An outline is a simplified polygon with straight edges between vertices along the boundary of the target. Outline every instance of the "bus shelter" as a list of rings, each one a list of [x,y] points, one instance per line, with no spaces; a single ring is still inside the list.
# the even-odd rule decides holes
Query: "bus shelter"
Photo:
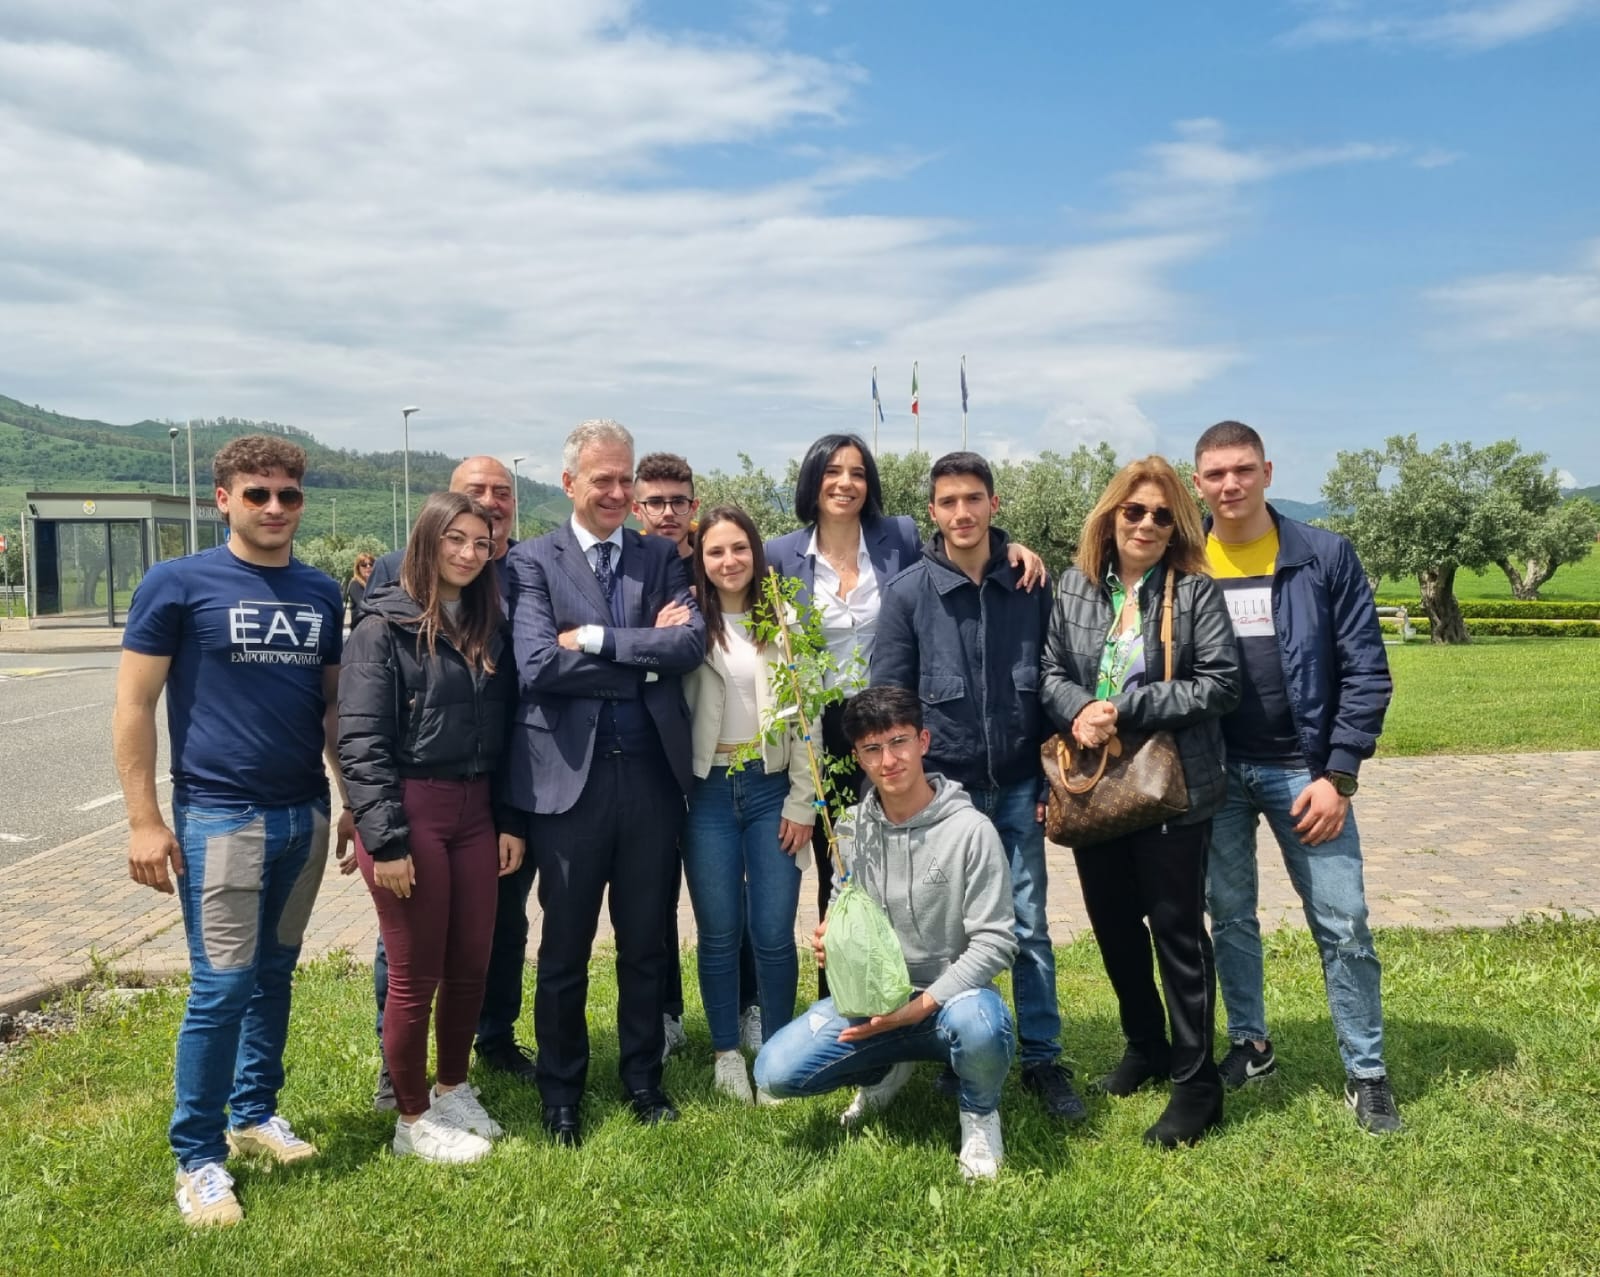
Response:
[[[197,500],[195,508],[196,545],[191,545],[191,511],[189,497],[147,493],[98,493],[27,492],[24,499],[29,613],[35,625],[124,625],[132,593],[151,564],[222,544],[227,530],[213,501]]]

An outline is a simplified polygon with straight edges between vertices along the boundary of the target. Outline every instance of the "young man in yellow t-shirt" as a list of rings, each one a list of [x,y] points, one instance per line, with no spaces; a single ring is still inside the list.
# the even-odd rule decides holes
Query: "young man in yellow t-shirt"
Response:
[[[1259,926],[1256,832],[1261,815],[1267,818],[1320,950],[1333,1025],[1347,1075],[1345,1098],[1363,1128],[1376,1134],[1400,1129],[1401,1122],[1384,1065],[1381,970],[1367,921],[1360,840],[1351,808],[1360,762],[1373,754],[1393,687],[1372,596],[1354,550],[1344,537],[1282,516],[1265,501],[1273,473],[1259,434],[1243,423],[1226,421],[1209,428],[1196,444],[1194,483],[1209,507],[1207,554],[1212,572],[1223,589],[1239,643],[1244,687],[1240,706],[1224,719],[1229,796],[1214,818],[1207,891],[1219,979],[1232,1046],[1220,1067],[1225,1083],[1236,1089],[1277,1069],[1265,1022],[1263,957]]]

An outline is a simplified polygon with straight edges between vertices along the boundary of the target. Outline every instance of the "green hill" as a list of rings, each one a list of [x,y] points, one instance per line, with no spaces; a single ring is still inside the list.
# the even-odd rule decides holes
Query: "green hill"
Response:
[[[25,491],[170,491],[173,458],[168,433],[174,422],[148,420],[125,426],[65,416],[0,395],[0,522],[13,523]],[[331,532],[335,517],[341,535],[374,535],[387,544],[394,530],[392,485],[403,482],[403,460],[401,452],[364,452],[326,447],[307,431],[278,423],[227,418],[196,422],[194,433],[196,470],[207,493],[212,455],[229,440],[253,432],[288,436],[308,452],[307,502],[301,535],[308,537]],[[571,506],[558,488],[521,477],[519,494],[524,532],[531,532],[565,518]],[[413,512],[423,494],[445,488],[459,459],[436,451],[412,451],[410,461]],[[177,439],[178,491],[187,493],[185,434]]]

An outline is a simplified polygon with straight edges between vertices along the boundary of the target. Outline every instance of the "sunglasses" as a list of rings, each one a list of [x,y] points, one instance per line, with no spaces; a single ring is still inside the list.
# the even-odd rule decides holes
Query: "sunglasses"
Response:
[[[288,487],[275,490],[260,486],[252,486],[240,489],[240,496],[247,505],[254,509],[264,509],[276,497],[283,510],[298,510],[304,505],[305,494],[300,488]]]
[[[1137,502],[1128,502],[1119,506],[1119,511],[1124,522],[1131,526],[1136,526],[1144,522],[1148,516],[1157,528],[1170,530],[1175,524],[1176,519],[1172,510],[1163,506],[1149,507]]]

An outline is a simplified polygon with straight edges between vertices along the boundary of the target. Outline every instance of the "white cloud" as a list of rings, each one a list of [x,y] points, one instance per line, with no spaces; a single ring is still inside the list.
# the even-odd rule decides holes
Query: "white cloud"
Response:
[[[1505,273],[1471,278],[1432,291],[1431,299],[1451,313],[1466,336],[1493,342],[1580,340],[1600,337],[1600,239],[1590,242],[1580,253],[1573,270],[1563,273]]]
[[[1378,44],[1412,44],[1468,51],[1483,51],[1530,39],[1595,16],[1600,10],[1598,0],[1408,0],[1402,3],[1386,0],[1381,4],[1354,3],[1350,0],[1320,0],[1311,5],[1318,13],[1286,33],[1284,41],[1293,45],[1363,42]]]
[[[1451,166],[1465,157],[1462,152],[1448,150],[1441,148],[1429,148],[1417,154],[1412,162],[1414,166],[1423,169],[1432,169]]]
[[[601,414],[628,421],[645,447],[673,447],[705,466],[725,464],[739,447],[775,463],[822,431],[868,424],[868,367],[879,364],[889,448],[909,443],[909,364],[921,359],[926,442],[944,444],[959,430],[958,357],[969,355],[974,437],[1007,454],[1109,436],[1124,453],[1153,447],[1152,403],[1198,386],[1242,357],[1212,340],[1173,279],[1226,233],[1216,214],[1246,187],[1315,167],[1379,159],[1396,148],[1367,142],[1285,151],[1229,147],[1216,121],[1188,122],[1124,181],[1129,215],[1096,240],[1036,245],[985,242],[982,228],[924,216],[849,210],[863,183],[892,184],[925,157],[854,155],[841,142],[863,69],[731,39],[652,29],[625,0],[485,0],[470,24],[424,0],[300,0],[264,10],[152,0],[137,5],[14,0],[0,51],[0,166],[15,197],[0,202],[0,391],[105,419],[221,414],[289,420],[348,447],[394,447],[399,405],[417,402],[413,446],[530,455],[524,472],[551,478],[559,441],[574,421]],[[763,179],[684,177],[689,158],[712,154],[723,176],[757,153]]]
[[[1390,159],[1406,149],[1394,143],[1352,142],[1320,146],[1245,149],[1229,144],[1223,123],[1208,117],[1177,122],[1175,139],[1146,147],[1143,166],[1115,178],[1128,197],[1128,206],[1118,218],[1135,225],[1160,226],[1185,225],[1208,221],[1234,212],[1241,189],[1288,175],[1326,167]]]
[[[1564,490],[1572,489],[1580,486],[1576,476],[1568,469],[1558,469],[1556,475],[1558,485]]]

